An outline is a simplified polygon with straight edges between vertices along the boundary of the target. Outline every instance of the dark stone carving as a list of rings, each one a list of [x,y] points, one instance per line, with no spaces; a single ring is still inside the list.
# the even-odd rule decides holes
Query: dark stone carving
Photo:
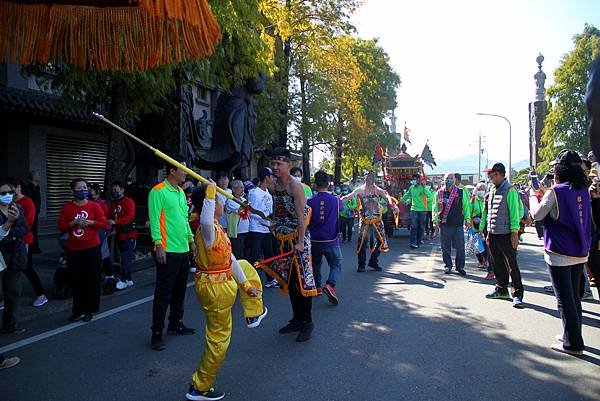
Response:
[[[242,175],[246,174],[252,157],[256,116],[254,105],[254,97],[264,91],[265,83],[265,77],[262,73],[258,78],[248,80],[244,86],[235,88],[228,92],[224,92],[218,97],[209,151],[204,153],[195,150],[194,162],[199,168],[230,172],[238,168],[242,169]],[[205,123],[197,120],[194,130],[200,131]]]
[[[597,57],[592,66],[590,73],[590,79],[587,86],[586,101],[586,109],[589,121],[589,127],[588,132],[592,149],[597,158],[600,158],[600,57]]]

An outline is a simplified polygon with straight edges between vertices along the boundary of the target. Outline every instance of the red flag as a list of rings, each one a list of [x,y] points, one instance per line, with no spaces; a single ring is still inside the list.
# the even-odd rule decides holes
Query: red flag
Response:
[[[403,135],[404,141],[409,143],[410,145],[411,143],[409,136],[410,131],[411,132],[410,128],[409,130],[405,124],[404,130],[404,134]]]
[[[376,148],[376,150],[372,160],[372,163],[373,165],[383,160],[387,159],[387,155],[385,155],[385,153],[380,143],[377,143]]]

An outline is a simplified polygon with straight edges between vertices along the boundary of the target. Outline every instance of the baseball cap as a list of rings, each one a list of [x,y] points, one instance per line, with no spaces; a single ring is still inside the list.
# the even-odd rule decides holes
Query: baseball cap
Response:
[[[247,180],[243,182],[244,187],[246,191],[252,190],[253,189],[257,187],[251,182],[252,181]]]
[[[557,156],[556,159],[550,162],[550,165],[554,165],[558,164],[569,167],[572,166],[576,167],[581,166],[582,160],[577,152],[571,150],[565,149],[560,152]]]
[[[258,177],[260,181],[263,181],[265,177],[266,177],[273,174],[271,169],[268,167],[263,167],[258,173]]]
[[[494,163],[491,168],[486,169],[482,170],[482,172],[487,173],[494,172],[498,172],[503,174],[507,173],[506,172],[505,166],[501,163]]]

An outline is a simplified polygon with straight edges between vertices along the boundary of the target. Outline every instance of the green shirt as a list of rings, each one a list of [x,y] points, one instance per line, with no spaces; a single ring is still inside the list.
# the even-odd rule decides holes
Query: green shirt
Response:
[[[305,194],[306,199],[312,197],[313,193],[312,189],[306,184],[304,183],[302,183],[304,192]]]
[[[481,218],[483,214],[484,210],[484,200],[477,196],[473,196],[472,207],[472,217],[474,217],[478,216]],[[481,221],[478,230],[473,227],[474,230],[477,231],[481,232],[482,230]]]
[[[428,211],[427,206],[428,198],[433,196],[432,191],[427,187],[423,185],[411,185],[407,191],[401,199],[406,203],[411,203],[411,211]]]
[[[508,208],[509,213],[510,225],[510,232],[518,232],[520,228],[520,221],[523,216],[524,212],[524,207],[522,204],[520,196],[517,190],[512,186],[508,191],[506,195],[506,200]],[[486,228],[487,224],[487,212],[484,208],[480,225],[480,231],[482,231]],[[495,190],[492,190],[489,196],[493,198]]]
[[[153,187],[149,194],[148,208],[150,224],[151,237],[154,244],[162,244],[165,252],[178,253],[184,253],[189,252],[189,243],[193,242],[194,238],[188,220],[188,208],[184,191],[179,187],[175,188],[166,180]]]
[[[342,210],[340,210],[340,216],[343,217],[352,218],[356,215],[355,214],[357,207],[357,202],[356,197],[344,202],[344,206]]]

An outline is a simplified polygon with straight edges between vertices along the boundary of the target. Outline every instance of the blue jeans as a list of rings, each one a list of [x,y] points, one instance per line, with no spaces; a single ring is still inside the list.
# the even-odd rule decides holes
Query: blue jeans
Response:
[[[410,239],[410,243],[414,245],[419,245],[422,240],[424,229],[425,222],[427,215],[427,211],[411,211],[410,214],[411,222]]]
[[[313,245],[311,249],[312,253],[312,259],[315,281],[317,287],[321,287],[321,273],[322,257],[324,256],[326,259],[330,269],[328,278],[326,282],[335,287],[337,281],[341,273],[341,265],[342,257],[341,250],[339,245],[329,246],[315,246]]]
[[[548,266],[557,302],[557,308],[562,320],[563,330],[563,345],[565,349],[576,350],[584,350],[584,344],[582,334],[582,309],[579,291],[580,291],[580,281],[582,280],[583,264],[568,266]]]
[[[121,260],[121,273],[120,280],[122,281],[131,280],[131,268],[134,257],[134,251],[136,247],[136,239],[131,238],[129,239],[119,241],[119,245]]]
[[[445,224],[440,224],[440,236],[444,266],[451,269],[453,265],[451,253],[453,246],[456,250],[456,267],[458,271],[464,269],[465,263],[465,248],[464,231],[462,226],[449,226]]]

